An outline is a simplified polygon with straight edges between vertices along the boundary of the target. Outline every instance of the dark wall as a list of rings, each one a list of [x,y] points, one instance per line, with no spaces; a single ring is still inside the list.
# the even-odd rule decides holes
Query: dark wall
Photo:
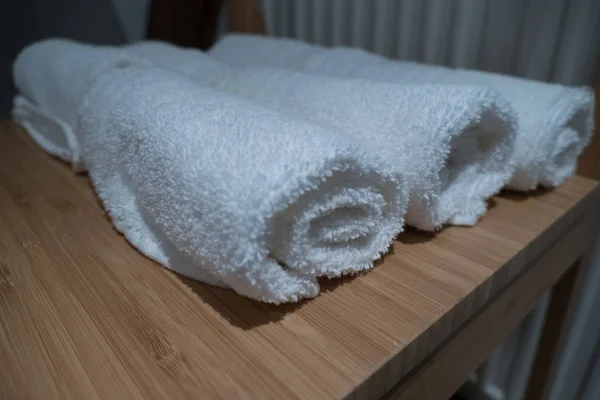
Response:
[[[34,41],[49,37],[64,37],[91,43],[104,44],[119,44],[124,42],[124,36],[110,0],[3,0],[0,4],[0,118],[9,118],[12,99],[15,93],[12,81],[12,62],[20,50],[26,45]]]

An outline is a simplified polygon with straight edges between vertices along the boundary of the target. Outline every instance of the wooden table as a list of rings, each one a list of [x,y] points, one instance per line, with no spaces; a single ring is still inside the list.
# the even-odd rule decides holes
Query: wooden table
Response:
[[[496,345],[532,308],[545,291],[559,282],[552,299],[546,332],[541,340],[544,353],[538,357],[529,396],[540,396],[545,389],[568,321],[568,314],[585,265],[578,262],[587,252],[598,226],[593,212],[600,193],[594,181],[574,177],[556,190],[525,195],[503,194],[493,199],[490,211],[475,228],[448,228],[434,235],[413,231],[401,235],[388,256],[374,270],[358,277],[322,282],[322,295],[296,305],[273,306],[251,301],[228,290],[215,288],[177,276],[142,256],[114,231],[95,196],[86,176],[76,176],[64,164],[41,152],[16,124],[0,123],[0,396],[4,399],[64,399],[295,398],[317,399],[346,397],[371,398],[447,399]]]

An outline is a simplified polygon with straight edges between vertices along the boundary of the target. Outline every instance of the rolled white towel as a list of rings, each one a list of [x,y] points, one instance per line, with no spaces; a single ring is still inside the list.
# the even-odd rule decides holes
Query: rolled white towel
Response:
[[[74,170],[83,170],[83,165],[76,130],[76,110],[90,86],[99,75],[114,68],[122,68],[133,65],[143,65],[148,63],[133,54],[115,48],[98,46],[84,45],[65,39],[47,39],[25,47],[18,56],[13,65],[13,79],[19,93],[14,99],[12,114],[14,119],[19,122],[36,142],[48,152],[64,160],[73,163]]]
[[[229,68],[201,52],[179,49],[175,46],[160,44],[154,46],[147,42],[129,48],[136,53],[136,46],[143,46],[144,54],[157,66],[182,73],[201,85],[213,87],[326,126],[333,127],[359,141],[365,146],[381,156],[391,165],[398,176],[406,177],[409,190],[409,203],[406,218],[407,223],[421,229],[434,230],[444,224],[473,225],[486,211],[488,198],[498,192],[508,181],[514,170],[510,162],[515,138],[515,118],[509,105],[493,92],[482,87],[462,85],[400,85],[370,82],[365,80],[336,79],[278,69],[241,69]]]
[[[593,92],[587,88],[574,88],[522,79],[509,76],[469,70],[459,70],[410,62],[394,61],[358,49],[344,48],[329,49],[287,39],[277,39],[247,35],[228,35],[219,41],[210,51],[210,55],[219,60],[236,65],[259,65],[289,68],[322,75],[351,78],[361,78],[375,81],[413,84],[421,83],[468,84],[484,85],[496,91],[505,98],[516,111],[519,126],[513,161],[516,166],[515,173],[507,186],[522,191],[534,189],[539,185],[550,187],[558,185],[575,172],[578,157],[589,142],[593,129]]]
[[[215,43],[213,47],[209,49],[208,54],[215,59],[234,67],[241,68],[252,66],[267,66],[275,68],[280,68],[301,69],[308,59],[315,55],[327,50],[326,48],[287,38],[277,38],[246,34],[227,34]]]
[[[358,80],[334,79],[276,69],[256,69],[237,72],[215,87],[265,105],[300,116],[308,120],[339,129],[371,149],[391,165],[398,176],[406,177],[409,190],[409,201],[406,218],[408,224],[424,230],[434,230],[445,224],[474,225],[486,211],[488,198],[500,191],[510,178],[514,170],[510,160],[514,150],[516,120],[509,105],[493,92],[482,87],[461,85],[390,85]]]
[[[111,71],[99,77],[79,111],[85,161],[96,190],[118,229],[141,251],[170,269],[199,280],[232,288],[239,293],[258,300],[277,303],[315,296],[319,290],[317,276],[337,276],[367,269],[384,252],[401,229],[406,196],[404,187],[383,163],[341,135],[270,110],[219,91],[199,87],[182,75],[151,68],[131,68]]]
[[[170,44],[166,42],[154,40],[145,40],[123,46],[122,49],[141,57],[152,63],[156,67],[176,71],[188,77],[196,82],[202,82],[207,86],[217,84],[229,74],[230,70],[226,64],[215,60],[201,51],[194,49],[188,49]]]
[[[576,172],[577,159],[589,142],[593,131],[593,92],[588,88],[573,88],[560,85],[532,81],[510,76],[470,70],[454,69],[436,66],[428,66],[412,62],[396,62],[356,49],[339,48],[313,55],[304,65],[304,71],[326,75],[369,79],[383,82],[410,83],[480,84],[492,88],[509,101],[517,113],[519,131],[513,160],[516,166],[515,172],[507,187],[512,189],[524,191],[535,189],[539,185],[547,187],[557,186]]]

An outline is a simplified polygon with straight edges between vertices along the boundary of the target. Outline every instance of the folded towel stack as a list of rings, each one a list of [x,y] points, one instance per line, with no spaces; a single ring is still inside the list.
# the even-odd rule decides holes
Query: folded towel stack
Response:
[[[409,202],[406,220],[408,224],[424,230],[434,230],[444,224],[473,225],[486,211],[488,198],[499,191],[509,180],[513,172],[510,158],[513,153],[516,121],[508,104],[493,92],[482,87],[462,85],[392,85],[359,80],[335,79],[283,70],[263,68],[241,69],[229,68],[199,51],[181,49],[163,43],[143,42],[129,47],[129,50],[146,57],[157,66],[184,74],[202,86],[211,86],[310,121],[334,128],[360,141],[385,159],[400,177],[406,177],[409,190]]]
[[[362,78],[377,81],[410,84],[422,83],[475,84],[489,87],[508,100],[517,113],[519,126],[513,161],[517,169],[507,187],[518,190],[531,190],[540,185],[550,187],[558,185],[575,172],[577,159],[589,141],[593,128],[593,93],[587,88],[570,88],[559,85],[535,82],[507,76],[476,71],[458,70],[415,63],[393,61],[358,49],[340,48],[329,50],[325,48],[287,39],[271,39],[258,36],[240,35],[229,35],[223,39],[211,50],[210,55],[217,59],[232,65],[260,65],[289,68],[322,75],[351,78]]]
[[[169,268],[196,279],[232,288],[239,293],[259,300],[277,303],[315,296],[319,290],[317,276],[337,276],[366,269],[384,252],[401,229],[406,200],[403,187],[380,161],[340,135],[214,90],[197,87],[186,77],[157,69],[129,68],[106,73],[99,77],[80,110],[80,128],[83,140],[84,158],[94,185],[116,227],[141,251]]]
[[[116,48],[85,45],[62,39],[49,39],[28,46],[18,56],[13,67],[14,82],[21,95],[15,97],[12,114],[14,119],[21,124],[38,144],[48,152],[66,161],[72,162],[74,170],[80,170],[84,168],[76,132],[76,111],[85,94],[99,75],[112,69],[136,65],[145,65],[149,63],[133,54]]]
[[[181,49],[163,42],[142,42],[119,49],[84,45],[64,40],[47,40],[25,48],[14,63],[15,83],[20,92],[14,101],[13,116],[46,151],[73,163],[75,170],[88,170],[93,184],[116,228],[142,253],[180,274],[215,285],[227,287],[254,299],[275,303],[295,301],[319,294],[318,277],[335,277],[368,269],[389,247],[406,222],[422,229],[433,230],[445,224],[473,225],[486,210],[486,200],[506,185],[523,190],[541,185],[554,186],[573,173],[576,159],[591,135],[591,97],[587,91],[525,81],[496,75],[395,62],[354,49],[332,50],[292,41],[233,35],[223,39],[211,53],[231,67],[199,51]],[[282,68],[247,67],[253,64]]]

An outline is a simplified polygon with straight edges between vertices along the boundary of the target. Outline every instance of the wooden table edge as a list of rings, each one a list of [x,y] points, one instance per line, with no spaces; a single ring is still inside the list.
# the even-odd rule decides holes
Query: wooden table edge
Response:
[[[560,273],[540,290],[525,311],[520,309],[515,311],[519,317],[507,330],[502,330],[495,344],[497,344],[503,336],[508,334],[533,308],[546,291],[559,282],[561,277],[576,266],[577,262],[589,248],[598,229],[598,221],[592,208],[594,202],[600,198],[600,184],[596,183],[592,189],[564,214],[558,218],[544,231],[523,248],[484,282],[470,292],[444,316],[451,314],[459,307],[463,307],[478,288],[503,273],[513,273],[512,277],[508,282],[491,293],[487,302],[472,313],[468,321],[464,321],[458,328],[451,330],[450,334],[418,361],[417,367],[397,377],[395,385],[385,393],[384,398],[402,399],[407,398],[420,400],[446,398],[450,397],[476,368],[483,362],[494,346],[486,347],[476,364],[469,364],[472,368],[461,378],[450,385],[452,389],[445,390],[443,397],[413,396],[411,387],[416,387],[414,382],[423,379],[425,368],[432,362],[436,363],[441,351],[451,351],[456,337],[466,330],[491,307],[500,302],[506,302],[505,293],[509,292],[533,269],[540,266],[543,260],[553,260],[546,255],[556,253],[557,247],[572,255],[571,261],[560,265]],[[373,386],[373,382],[383,380],[382,375],[387,375],[390,364],[412,344],[408,344],[405,348],[397,350],[357,386],[342,397],[350,399],[378,398],[377,391]],[[581,235],[583,225],[587,230],[583,236],[589,240],[578,241],[577,246],[565,246],[566,238]],[[427,334],[441,320],[434,321],[423,334]],[[516,271],[510,272],[515,266],[522,267]],[[548,244],[539,246],[547,242],[549,238],[555,238]],[[592,182],[592,179],[577,177]],[[450,346],[450,350],[444,350]]]
[[[598,219],[582,215],[577,222],[568,229],[563,236],[548,246],[546,250],[465,324],[431,354],[409,375],[400,380],[396,386],[386,393],[384,399],[417,399],[421,400],[449,398],[478,366],[483,362],[498,343],[535,307],[546,291],[557,285],[571,281],[571,276],[580,268],[598,230]],[[533,398],[543,398],[540,393],[534,390]],[[486,334],[481,336],[484,329]]]

